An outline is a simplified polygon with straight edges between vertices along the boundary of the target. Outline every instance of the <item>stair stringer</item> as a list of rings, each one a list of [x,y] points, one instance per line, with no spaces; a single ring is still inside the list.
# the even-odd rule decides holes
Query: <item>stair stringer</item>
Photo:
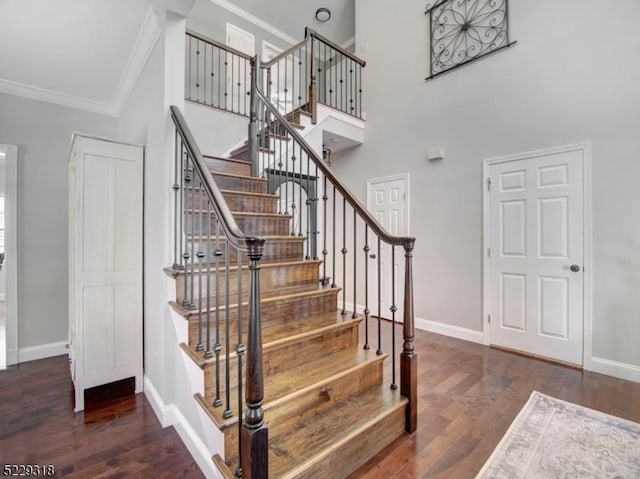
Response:
[[[182,349],[180,345],[188,342],[188,322],[169,307],[170,325],[167,329],[166,343],[173,350],[174,356],[172,378],[172,402],[166,408],[167,425],[173,425],[204,474],[209,479],[224,479],[211,459],[214,454],[224,455],[224,434],[217,428],[212,426],[211,420],[204,410],[194,399],[195,394],[204,394],[204,373],[201,367],[192,360]]]

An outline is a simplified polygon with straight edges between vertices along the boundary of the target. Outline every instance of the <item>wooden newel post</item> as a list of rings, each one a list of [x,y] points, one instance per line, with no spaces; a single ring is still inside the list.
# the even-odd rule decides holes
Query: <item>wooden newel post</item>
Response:
[[[414,314],[414,304],[412,270],[413,251],[416,240],[412,238],[403,244],[405,251],[405,281],[404,304],[403,343],[403,350],[401,354],[400,363],[401,373],[400,382],[401,394],[409,400],[406,411],[405,428],[408,433],[414,432],[417,427],[417,357],[415,353],[414,339],[415,335]]]
[[[259,71],[259,60],[257,56],[255,56],[250,59],[251,73],[250,106],[250,110],[248,130],[248,152],[251,163],[251,175],[257,178],[260,174],[259,165],[257,135],[258,131],[257,118],[257,97],[256,93],[257,89],[257,79]]]
[[[268,479],[268,429],[264,422],[264,411],[262,406],[264,397],[264,388],[260,291],[259,264],[263,254],[264,246],[264,239],[257,239],[249,246],[248,255],[250,260],[249,267],[249,300],[246,377],[245,399],[246,403],[245,416],[241,433],[241,441],[240,460],[242,475],[244,479]]]

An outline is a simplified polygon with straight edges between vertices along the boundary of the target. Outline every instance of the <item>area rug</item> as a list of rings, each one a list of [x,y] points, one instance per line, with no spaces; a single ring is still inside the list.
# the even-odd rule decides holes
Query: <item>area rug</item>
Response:
[[[475,479],[520,478],[534,479],[565,478],[593,478],[640,479],[640,424],[612,416],[548,396],[535,390]]]

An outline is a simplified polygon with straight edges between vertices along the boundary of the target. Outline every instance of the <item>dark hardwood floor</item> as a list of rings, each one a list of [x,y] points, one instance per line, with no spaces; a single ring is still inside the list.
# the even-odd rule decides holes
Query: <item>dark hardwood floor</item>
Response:
[[[419,356],[419,428],[415,434],[400,438],[349,477],[352,478],[473,478],[534,390],[640,423],[640,384],[571,369],[495,350],[479,345],[420,331],[416,331],[416,346]],[[89,395],[85,412],[74,415],[71,383],[65,356],[27,363],[0,372],[0,467],[6,464],[54,464],[57,477],[120,477],[124,478],[203,477],[173,428],[162,429],[144,396],[131,394],[132,385],[125,382]]]
[[[640,384],[622,380],[599,374],[581,371],[517,355],[476,344],[422,331],[416,331],[416,351],[419,356],[418,429],[414,435],[401,437],[352,474],[348,478],[412,479],[417,478],[462,479],[474,478],[534,390],[555,397],[640,423]]]
[[[202,474],[174,429],[161,427],[144,395],[133,395],[134,381],[122,381],[106,387],[95,388],[86,392],[85,412],[73,413],[73,391],[66,355],[22,364],[0,372],[0,477],[6,464],[54,465],[55,477],[96,478],[203,478]]]

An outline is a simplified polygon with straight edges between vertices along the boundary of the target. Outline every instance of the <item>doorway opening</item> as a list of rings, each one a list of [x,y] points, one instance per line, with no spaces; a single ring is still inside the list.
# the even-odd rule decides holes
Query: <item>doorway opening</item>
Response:
[[[17,164],[18,150],[16,145],[0,144],[0,369],[4,369],[9,365],[17,364],[19,359],[18,354],[18,320],[17,297]]]

